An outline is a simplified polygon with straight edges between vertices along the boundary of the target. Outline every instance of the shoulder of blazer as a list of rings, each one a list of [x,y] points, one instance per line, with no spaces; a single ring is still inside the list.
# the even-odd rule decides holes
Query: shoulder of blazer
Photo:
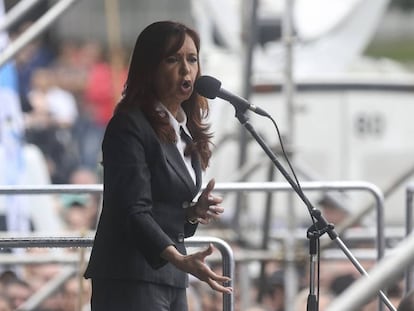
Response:
[[[157,139],[156,133],[155,132],[149,121],[140,108],[130,110],[126,111],[119,111],[114,114],[108,125],[108,129],[114,127],[120,129],[127,129],[139,133],[140,138],[145,141]]]
[[[122,140],[124,144],[130,145],[136,139],[143,145],[145,152],[151,159],[151,155],[158,152],[161,148],[161,144],[155,132],[147,118],[141,111],[140,109],[133,109],[135,110],[121,111],[116,112],[110,120],[105,133],[102,145],[103,150],[108,150],[119,144],[120,140]]]

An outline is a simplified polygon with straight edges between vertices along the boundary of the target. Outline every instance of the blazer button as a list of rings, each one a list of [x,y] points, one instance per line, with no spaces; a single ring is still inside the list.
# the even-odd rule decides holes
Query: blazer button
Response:
[[[183,243],[184,241],[184,233],[178,233],[177,237],[177,241],[180,243]]]

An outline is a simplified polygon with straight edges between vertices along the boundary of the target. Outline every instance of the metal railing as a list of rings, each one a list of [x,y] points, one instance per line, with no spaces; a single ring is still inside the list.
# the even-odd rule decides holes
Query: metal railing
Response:
[[[93,238],[89,237],[83,238],[79,237],[3,237],[0,240],[0,248],[40,248],[38,247],[48,248],[92,247],[93,242]],[[0,186],[0,195],[10,195],[27,194],[31,195],[44,194],[77,193],[102,193],[103,188],[102,185],[51,185],[47,186]],[[199,247],[207,245],[211,243],[221,252],[223,275],[230,277],[231,281],[228,282],[227,286],[233,286],[234,278],[234,256],[231,248],[224,240],[214,237],[192,237],[185,240],[186,247]],[[68,278],[74,273],[74,268],[68,268],[63,271],[61,277],[60,274],[55,282],[39,295],[35,295],[20,307],[23,310],[29,311],[37,307],[40,302],[50,294]],[[234,304],[234,299],[233,295],[223,295],[223,310],[232,311]]]
[[[322,181],[318,182],[301,182],[301,189],[304,191],[330,191],[334,190],[351,191],[364,191],[370,193],[374,198],[377,217],[377,236],[376,240],[377,254],[377,259],[380,260],[384,255],[385,249],[384,226],[384,197],[380,189],[376,186],[370,183],[361,181]],[[215,189],[222,192],[237,191],[253,191],[276,192],[293,192],[294,190],[288,183],[282,182],[266,182],[262,183],[221,183],[216,185]],[[297,277],[297,268],[291,258],[287,258],[285,270],[290,277],[285,278],[285,292],[295,292],[296,288],[292,288],[297,284],[297,280],[292,280],[292,277]],[[353,262],[357,270],[363,275],[367,274],[363,267],[359,264],[356,258],[351,254],[346,254],[349,260]],[[294,302],[293,300],[285,302],[285,307],[289,310],[289,308],[293,308]],[[379,303],[380,311],[384,307],[379,297]],[[338,243],[340,243],[345,246],[339,239]]]
[[[354,182],[339,181],[335,182],[330,181],[328,182],[303,182],[300,187],[305,191],[327,191],[331,190],[352,191],[364,191],[373,195],[377,214],[377,234],[376,238],[377,254],[377,260],[383,257],[385,244],[384,241],[383,196],[380,190],[375,185],[365,182],[354,181]],[[83,193],[102,193],[103,187],[100,183],[95,185],[64,185],[20,186],[0,186],[0,195],[37,194]],[[92,245],[92,241],[87,238],[76,238],[68,237],[60,238],[51,237],[47,238],[4,238],[0,239],[0,247],[69,247],[73,246],[80,247],[88,247]],[[215,189],[223,193],[228,192],[291,192],[294,191],[288,183],[278,182],[262,182],[258,183],[250,182],[244,183],[217,183]],[[223,274],[230,276],[233,281],[234,259],[229,246],[220,244],[220,240],[214,240],[212,244],[217,244],[217,248],[222,252],[223,262]],[[223,306],[224,310],[232,310],[234,303],[234,299],[233,295],[224,295],[223,302]],[[195,237],[188,240],[188,242],[198,244],[202,243]],[[288,278],[284,286],[290,286],[290,281]],[[210,243],[205,241],[203,243]]]
[[[370,275],[362,278],[356,281],[339,296],[333,300],[326,310],[327,311],[341,311],[358,310],[363,306],[385,285],[394,282],[407,266],[413,262],[414,258],[414,235],[412,234],[406,238],[393,250],[392,255],[388,256],[379,262],[375,267],[370,270]]]
[[[319,182],[301,182],[301,188],[305,191],[331,191],[335,190],[350,191],[364,191],[369,193],[374,197],[376,212],[376,223],[377,235],[376,239],[377,249],[377,258],[379,259],[383,257],[385,249],[384,236],[384,198],[382,192],[376,185],[367,182],[359,181],[321,181]],[[222,192],[232,192],[247,191],[251,192],[255,191],[268,192],[292,192],[294,191],[288,183],[282,182],[247,182],[243,183],[216,183],[215,190]]]
[[[59,0],[41,17],[4,49],[0,54],[0,67],[12,58],[25,46],[36,38],[49,27],[59,17],[78,0]],[[13,10],[6,15],[4,22],[0,25],[2,29],[5,29],[26,12],[39,1],[23,1],[15,10]]]
[[[0,238],[0,248],[30,248],[34,247],[53,248],[89,247],[92,247],[93,243],[93,238],[89,237],[82,238],[70,237],[28,237],[26,238]],[[221,252],[223,275],[227,276],[231,279],[226,286],[233,286],[234,278],[234,258],[232,249],[224,240],[214,237],[192,237],[185,240],[186,247],[201,247],[211,243]],[[33,310],[40,303],[58,287],[62,285],[65,280],[75,273],[75,269],[72,267],[68,267],[59,274],[54,282],[47,287],[42,293],[33,295],[30,299],[23,304],[19,309],[27,311]],[[223,295],[223,310],[228,311],[233,311],[234,301],[233,295]]]
[[[380,189],[371,183],[359,181],[329,181],[327,182],[305,182],[301,183],[301,188],[305,191],[331,191],[329,190],[366,191],[373,195],[375,202],[377,217],[376,216],[377,234],[376,241],[377,245],[378,259],[382,258],[385,250],[384,235],[384,198]],[[25,186],[0,186],[0,195],[25,194],[46,194],[69,193],[102,193],[104,187],[100,184],[92,185],[59,185]],[[247,182],[243,183],[217,183],[215,187],[215,191],[226,192],[237,192],[246,191],[251,192],[255,191],[268,192],[292,192],[293,190],[288,183],[280,182]]]
[[[332,310],[339,311],[359,308],[373,296],[381,287],[394,281],[403,272],[405,272],[405,295],[412,290],[412,282],[413,278],[412,271],[412,264],[414,260],[414,245],[413,222],[413,210],[414,184],[409,184],[406,188],[406,212],[405,235],[405,239],[398,244],[392,251],[392,254],[376,265],[370,272],[370,277],[366,277],[359,280],[351,286],[341,295],[332,302],[328,307],[328,311]]]
[[[406,189],[406,229],[405,227],[406,232],[406,236],[410,235],[413,229],[413,203],[414,189],[414,185],[408,185]],[[405,293],[408,293],[412,288],[413,274],[411,265],[408,265],[406,269],[405,276]]]

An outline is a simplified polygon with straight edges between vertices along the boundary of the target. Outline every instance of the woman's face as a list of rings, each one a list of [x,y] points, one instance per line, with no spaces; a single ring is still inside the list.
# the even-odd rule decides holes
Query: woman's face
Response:
[[[168,56],[164,59],[161,62],[156,73],[155,80],[156,95],[162,104],[175,116],[178,108],[182,102],[188,99],[191,95],[193,91],[193,86],[199,70],[197,49],[191,37],[186,35],[185,40],[182,46],[175,54]]]

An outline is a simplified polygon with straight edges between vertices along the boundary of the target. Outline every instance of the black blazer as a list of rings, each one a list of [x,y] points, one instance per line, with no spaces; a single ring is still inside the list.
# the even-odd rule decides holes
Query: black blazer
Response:
[[[89,263],[85,274],[85,278],[94,278],[139,280],[169,285],[182,288],[187,286],[188,280],[187,274],[177,269],[160,257],[160,253],[169,245],[174,245],[182,254],[186,254],[184,238],[194,235],[197,226],[187,222],[183,204],[192,200],[200,190],[201,178],[201,169],[197,158],[195,168],[197,179],[197,185],[195,185],[174,143],[161,143],[142,111],[136,108],[134,111],[116,113],[108,124],[102,145],[104,174],[103,206],[98,225]]]

